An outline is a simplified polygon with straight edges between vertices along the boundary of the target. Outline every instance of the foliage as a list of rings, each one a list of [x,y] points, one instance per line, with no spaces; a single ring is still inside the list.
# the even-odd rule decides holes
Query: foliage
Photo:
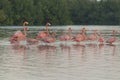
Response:
[[[23,20],[24,21],[28,21],[29,23],[29,25],[45,25],[46,22],[51,22],[52,25],[72,25],[70,24],[77,25],[81,25],[79,24],[86,25],[119,25],[120,23],[120,0],[102,0],[98,2],[99,1],[93,0],[0,0],[0,25],[22,25]]]

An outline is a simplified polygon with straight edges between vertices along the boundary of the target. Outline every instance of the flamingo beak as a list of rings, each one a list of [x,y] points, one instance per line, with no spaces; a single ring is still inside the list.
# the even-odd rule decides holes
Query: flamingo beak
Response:
[[[26,24],[29,24],[27,21]]]
[[[24,23],[25,24],[29,24],[26,20]]]
[[[48,23],[49,26],[52,24]]]

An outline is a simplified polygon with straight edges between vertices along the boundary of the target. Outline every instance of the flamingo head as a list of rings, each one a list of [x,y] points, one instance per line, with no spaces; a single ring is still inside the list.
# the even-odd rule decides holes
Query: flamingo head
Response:
[[[71,30],[72,30],[70,26],[68,29]]]
[[[46,26],[49,26],[52,25],[48,22],[47,21]]]
[[[117,30],[113,30],[113,33],[117,32],[115,31]]]
[[[56,32],[52,32],[52,35],[56,36],[58,34]]]
[[[94,32],[97,32],[99,30],[95,29]]]
[[[84,26],[82,29],[83,30],[85,30]]]
[[[29,24],[26,20],[24,23],[25,24]]]
[[[95,28],[94,33],[97,33],[99,31],[96,29]]]
[[[69,26],[68,31],[72,31],[71,26],[70,28]]]

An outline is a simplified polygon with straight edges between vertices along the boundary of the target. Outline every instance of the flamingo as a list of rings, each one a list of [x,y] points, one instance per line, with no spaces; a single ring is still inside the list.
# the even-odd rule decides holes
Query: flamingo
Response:
[[[64,41],[71,40],[71,33],[72,29],[70,28],[68,28],[68,33],[67,31],[66,35],[63,35],[59,37],[60,41]]]
[[[88,40],[97,40],[98,39],[97,30],[94,30],[94,33],[89,36],[88,35]]]
[[[101,31],[100,34],[100,36],[99,36],[98,40],[102,45],[105,40],[104,37],[103,38]]]
[[[113,33],[113,37],[108,39],[107,41],[106,39],[106,43],[107,43],[111,44],[117,40],[115,33],[117,31],[113,30],[112,35]]]
[[[21,33],[23,32],[19,30],[14,33],[12,37],[11,37],[9,41],[12,43],[19,43],[20,41],[24,41],[25,40],[27,35],[26,30],[28,29],[25,25],[29,24],[28,23],[26,20],[23,24],[24,28],[24,33]]]
[[[82,28],[82,34],[86,34],[86,29],[84,28]]]
[[[77,34],[71,39],[74,41],[78,42],[86,40],[86,35],[85,35],[86,33],[86,29],[84,28],[82,28],[82,33],[81,34]]]
[[[56,33],[54,31],[51,36],[48,37],[43,39],[42,41],[46,43],[52,43],[56,41],[56,38],[55,37]]]
[[[27,43],[31,44],[29,43],[34,44],[39,42],[37,39],[27,38],[26,39],[27,33],[26,31],[29,29],[25,26],[29,23],[26,21],[23,23],[23,25],[24,29],[23,27],[24,33],[21,33],[23,32],[19,30],[15,32],[15,34],[11,37],[10,42],[13,43],[19,43],[21,41],[27,41]]]
[[[51,34],[49,34],[48,26],[52,25],[48,22],[46,24],[46,32],[40,31],[36,37],[36,39],[42,39],[47,37]]]
[[[54,32],[53,31],[51,36],[47,27],[46,29],[48,36],[48,37],[43,38],[42,41],[46,43],[52,43],[56,41],[55,35],[57,34]],[[50,23],[45,24],[48,25],[50,25]]]
[[[36,44],[40,41],[37,39],[27,38],[27,43],[30,44]]]
[[[75,35],[72,39],[74,41],[79,42],[84,40],[84,37],[80,34]]]

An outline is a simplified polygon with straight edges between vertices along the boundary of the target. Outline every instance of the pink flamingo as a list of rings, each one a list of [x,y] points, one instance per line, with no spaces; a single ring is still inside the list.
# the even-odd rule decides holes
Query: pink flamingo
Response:
[[[88,35],[88,40],[97,40],[98,39],[97,30],[94,30],[94,33],[89,36]]]
[[[26,30],[28,29],[25,25],[29,23],[26,21],[23,23],[24,29],[24,33],[21,33],[23,32],[19,30],[14,33],[12,37],[11,37],[9,41],[12,43],[19,43],[21,41],[25,40],[27,35]]]
[[[52,43],[56,41],[55,35],[57,34],[54,32],[53,31],[51,36],[47,27],[47,31],[46,29],[48,36],[49,34],[49,36],[42,39],[43,42],[48,43]],[[47,23],[47,25],[50,25],[50,23]]]
[[[27,38],[27,43],[30,44],[37,44],[39,41],[40,40],[29,38]]]
[[[98,41],[103,44],[104,40],[105,41],[103,36],[102,35],[101,31],[100,33],[100,37],[99,35]]]
[[[72,39],[73,41],[80,42],[86,40],[86,29],[84,28],[82,28],[82,33],[80,34],[76,34]]]
[[[26,27],[26,23],[27,25],[28,23],[26,20],[23,24],[24,29],[24,33],[23,34],[20,30],[16,31],[14,35],[10,38],[10,42],[12,43],[16,43],[14,42],[19,43],[21,41],[25,41],[26,39],[27,43],[31,44],[30,43],[34,44],[40,42],[36,39],[28,38],[26,38],[27,34],[26,30],[27,32],[28,28]]]
[[[72,39],[73,41],[80,42],[84,40],[84,37],[80,34],[75,35]]]
[[[46,43],[52,43],[56,41],[56,38],[55,37],[56,33],[54,31],[51,36],[48,37],[43,39],[42,41]]]
[[[48,26],[52,25],[50,23],[46,23],[46,32],[40,31],[36,37],[36,39],[42,39],[47,37],[51,34],[49,34]]]
[[[82,28],[82,34],[86,34],[86,29],[84,28]]]
[[[106,42],[107,43],[111,44],[117,40],[115,33],[115,31],[114,29],[112,33],[114,37],[108,39]]]
[[[72,40],[71,39],[71,33],[72,29],[70,28],[68,28],[68,31],[66,35],[63,35],[58,38],[62,41]]]

